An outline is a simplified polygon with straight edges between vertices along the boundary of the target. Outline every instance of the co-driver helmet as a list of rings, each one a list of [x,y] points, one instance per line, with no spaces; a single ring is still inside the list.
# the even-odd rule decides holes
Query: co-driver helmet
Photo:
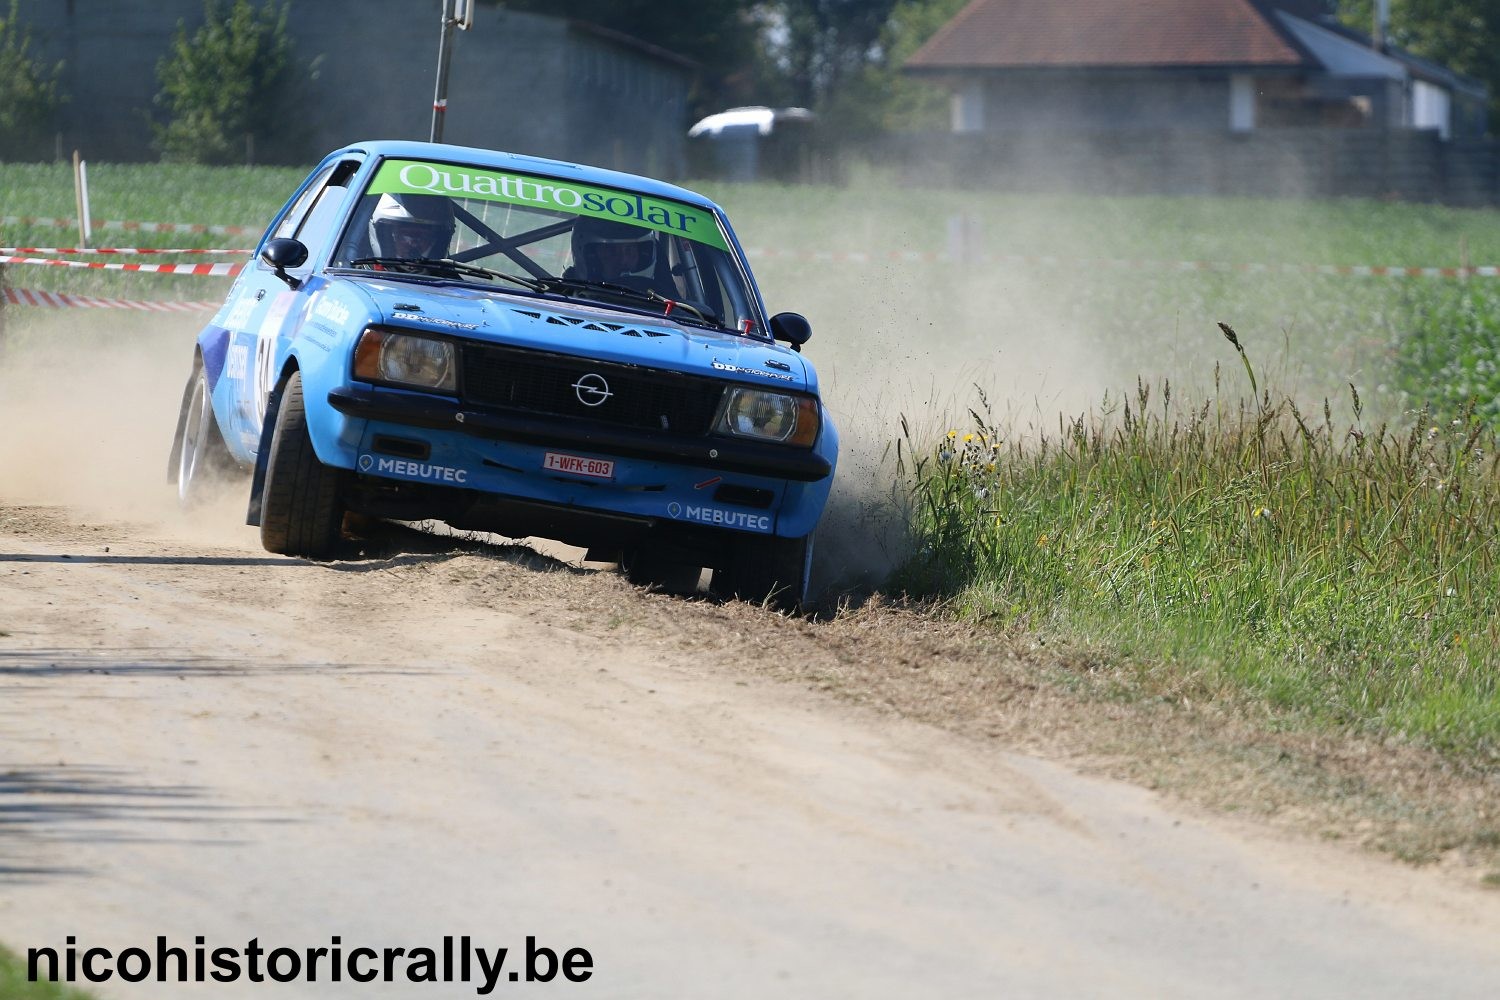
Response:
[[[572,234],[573,262],[584,276],[600,280],[608,280],[624,276],[652,278],[656,248],[656,232],[651,230],[615,220],[581,217],[575,224]]]

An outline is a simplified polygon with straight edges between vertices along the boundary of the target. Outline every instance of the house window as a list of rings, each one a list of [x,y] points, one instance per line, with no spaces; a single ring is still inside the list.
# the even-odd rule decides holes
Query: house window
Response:
[[[1243,133],[1252,131],[1256,124],[1256,90],[1254,78],[1245,74],[1235,74],[1230,77],[1230,128],[1232,132]]]
[[[951,114],[952,130],[956,132],[976,132],[984,129],[984,99],[983,85],[977,81],[967,81],[952,94]]]
[[[1413,127],[1419,129],[1437,129],[1442,139],[1447,140],[1451,137],[1450,128],[1451,115],[1449,93],[1441,88],[1424,81],[1415,81],[1413,86],[1411,111]]]

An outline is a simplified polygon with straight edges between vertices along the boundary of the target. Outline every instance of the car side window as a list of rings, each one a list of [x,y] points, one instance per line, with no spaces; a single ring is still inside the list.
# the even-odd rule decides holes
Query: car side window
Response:
[[[348,183],[358,167],[357,161],[346,161],[339,164],[312,206],[303,224],[298,229],[295,237],[310,249],[309,259],[319,255],[334,234],[334,228],[348,193]]]
[[[294,236],[306,216],[311,205],[324,191],[331,176],[338,165],[334,164],[325,169],[317,177],[304,191],[292,208],[283,219],[273,234],[273,238],[286,238]]]
[[[358,161],[348,160],[332,165],[315,180],[277,230],[276,237],[289,236],[296,238],[309,248],[309,259],[313,259],[331,235],[348,189],[348,182],[358,168]]]

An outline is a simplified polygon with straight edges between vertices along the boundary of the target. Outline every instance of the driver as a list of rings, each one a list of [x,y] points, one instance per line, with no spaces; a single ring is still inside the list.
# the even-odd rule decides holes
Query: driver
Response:
[[[379,257],[440,259],[448,256],[455,225],[452,203],[443,196],[404,194],[382,194],[369,221],[369,236],[373,255]]]
[[[655,287],[656,231],[612,220],[585,217],[578,220],[572,232],[573,276],[595,281],[606,281],[643,291]]]

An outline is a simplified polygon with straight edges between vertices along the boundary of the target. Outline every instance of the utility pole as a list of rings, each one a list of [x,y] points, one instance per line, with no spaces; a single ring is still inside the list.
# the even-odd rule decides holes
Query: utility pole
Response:
[[[430,141],[442,142],[445,115],[447,108],[447,91],[453,29],[467,30],[472,27],[474,11],[474,0],[442,0],[442,17]]]

